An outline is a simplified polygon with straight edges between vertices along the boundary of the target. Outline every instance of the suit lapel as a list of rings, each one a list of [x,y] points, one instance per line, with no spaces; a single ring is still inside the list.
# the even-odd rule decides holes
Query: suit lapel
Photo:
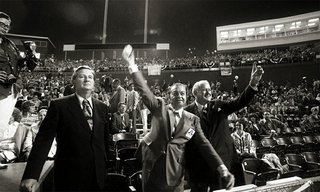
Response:
[[[99,114],[98,109],[98,102],[94,99],[92,99],[93,107],[93,124],[92,131],[96,132],[95,131],[95,129],[99,128],[98,127],[97,124],[98,126],[98,122],[100,122],[100,116],[97,114]]]
[[[171,137],[172,134],[172,129],[174,126],[175,119],[174,116],[173,111],[169,106],[168,108],[168,113],[170,121],[170,125],[169,129],[171,130],[168,131]]]
[[[202,114],[200,114],[198,107],[195,102],[194,104],[193,102],[193,108],[192,106],[193,110],[193,114],[194,114],[200,118],[201,118]]]
[[[85,128],[91,131],[90,127],[84,116],[83,112],[80,106],[79,101],[76,95],[74,94],[70,97],[69,101],[70,105],[68,105],[68,107],[70,111],[71,115],[73,115],[75,120],[77,120],[74,122],[79,122],[80,125]]]
[[[210,125],[210,128],[208,130],[210,137],[212,136],[218,126],[219,119],[220,119],[218,114],[218,110],[220,103],[216,101],[212,101],[208,106],[209,106],[208,115],[207,117],[212,119],[210,120],[212,121],[208,121],[208,128]]]
[[[193,119],[192,116],[188,115],[185,111],[183,111],[182,116],[178,124],[175,134],[176,137],[183,138],[187,138],[185,139],[189,140],[192,136],[194,134],[190,135],[191,137],[188,137],[188,131],[195,128],[192,119]]]
[[[180,120],[175,131],[175,134],[180,133],[178,132],[182,132],[181,131],[184,127],[185,119],[187,119],[185,114],[183,110],[182,117],[181,116]]]

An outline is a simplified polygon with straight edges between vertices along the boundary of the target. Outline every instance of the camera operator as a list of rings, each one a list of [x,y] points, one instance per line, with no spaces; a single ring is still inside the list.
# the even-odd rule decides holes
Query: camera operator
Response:
[[[13,42],[6,37],[6,36],[10,29],[11,20],[9,16],[5,12],[0,12],[0,131],[7,126],[10,117],[13,111],[17,98],[18,94],[22,88],[22,82],[19,74],[21,70],[25,67],[30,71],[34,69],[38,64],[38,60],[35,56],[35,52],[36,46],[34,42],[30,41],[24,43],[25,49],[25,57],[21,57],[19,51]]]

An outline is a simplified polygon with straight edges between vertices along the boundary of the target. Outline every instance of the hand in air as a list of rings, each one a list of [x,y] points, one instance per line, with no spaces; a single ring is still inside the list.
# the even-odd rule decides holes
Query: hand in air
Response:
[[[128,65],[132,65],[135,64],[134,52],[132,46],[130,45],[126,45],[123,50],[122,55],[123,59],[127,62]]]
[[[256,63],[253,63],[251,75],[250,84],[251,86],[256,87],[261,79],[264,72],[263,68],[260,66],[256,66]]]

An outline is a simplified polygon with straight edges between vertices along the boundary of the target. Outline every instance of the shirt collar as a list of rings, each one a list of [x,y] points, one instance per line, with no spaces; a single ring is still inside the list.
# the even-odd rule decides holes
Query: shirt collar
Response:
[[[14,121],[11,125],[15,127],[18,127],[19,123],[20,122]]]
[[[84,98],[83,97],[76,93],[76,95],[79,101],[79,103],[82,109],[82,105]],[[91,109],[93,105],[92,104],[92,97],[91,96],[88,98],[87,99],[89,102]]]
[[[177,110],[174,109],[170,103],[170,109],[174,112],[178,112],[179,113],[179,117],[182,117],[182,113],[184,109],[183,108],[183,107]]]
[[[195,103],[199,110],[200,109],[201,110],[205,107],[207,107],[207,104],[203,105],[202,105],[195,100]]]

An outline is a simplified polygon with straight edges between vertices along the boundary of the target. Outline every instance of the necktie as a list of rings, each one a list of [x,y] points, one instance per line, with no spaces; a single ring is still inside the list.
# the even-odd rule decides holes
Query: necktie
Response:
[[[122,126],[123,131],[124,130],[126,126],[125,121],[124,115],[122,117],[121,115]]]
[[[174,114],[175,119],[174,126],[172,131],[172,135],[174,133],[176,129],[179,122],[180,118],[179,112],[175,111],[173,112]]]
[[[91,118],[92,116],[92,109],[91,108],[88,100],[84,99],[82,104],[83,106],[83,111],[86,118]]]
[[[92,110],[90,106],[90,104],[88,100],[84,99],[82,103],[83,108],[83,112],[86,119],[87,120],[90,127],[92,129],[93,124],[92,119]]]

